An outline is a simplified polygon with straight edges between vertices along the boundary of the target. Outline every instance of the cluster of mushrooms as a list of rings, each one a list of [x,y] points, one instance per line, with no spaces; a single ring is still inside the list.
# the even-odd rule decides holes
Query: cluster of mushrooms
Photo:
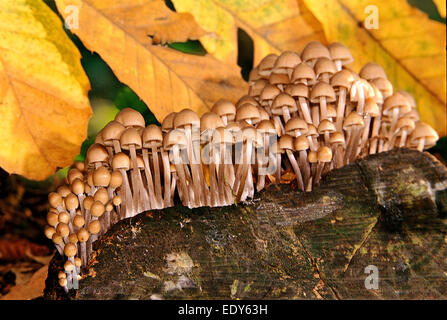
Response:
[[[163,121],[161,127],[153,124],[146,126],[141,114],[130,108],[124,109],[98,133],[94,144],[88,149],[85,162],[76,162],[69,171],[66,184],[49,195],[50,208],[47,219],[46,236],[53,241],[60,254],[66,256],[65,271],[59,274],[60,285],[67,289],[80,276],[81,268],[86,267],[92,252],[92,243],[118,221],[148,210],[174,206],[174,197],[178,196],[183,205],[190,207],[230,205],[253,197],[255,190],[260,191],[269,183],[280,183],[283,172],[294,172],[298,189],[309,192],[328,171],[351,163],[360,157],[400,147],[414,148],[421,151],[434,145],[439,138],[435,130],[419,119],[415,101],[411,95],[404,91],[395,92],[383,69],[377,63],[367,63],[358,74],[344,66],[354,61],[347,47],[339,43],[331,43],[328,47],[314,40],[304,48],[301,54],[289,51],[268,55],[251,72],[249,78],[249,92],[235,104],[223,99],[216,102],[210,111],[200,116],[189,108],[169,114]]]

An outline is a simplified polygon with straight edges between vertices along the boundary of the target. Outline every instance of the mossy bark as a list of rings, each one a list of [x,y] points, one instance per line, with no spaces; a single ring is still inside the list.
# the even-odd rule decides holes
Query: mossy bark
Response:
[[[328,174],[320,187],[308,194],[294,190],[288,185],[272,185],[252,201],[228,207],[190,209],[180,206],[158,211],[147,212],[117,224],[94,245],[98,253],[90,263],[90,275],[81,280],[79,290],[70,292],[71,298],[86,299],[338,299],[380,299],[447,298],[447,169],[430,155],[406,149],[400,149],[368,157]],[[50,267],[45,298],[64,298],[63,291],[57,285],[57,272],[61,267],[61,258],[56,256]],[[370,265],[377,266],[379,280],[377,289],[367,289],[365,268]]]

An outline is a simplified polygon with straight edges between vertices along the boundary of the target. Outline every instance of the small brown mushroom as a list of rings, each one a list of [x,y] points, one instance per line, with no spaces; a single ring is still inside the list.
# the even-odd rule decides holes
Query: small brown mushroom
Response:
[[[354,60],[350,51],[347,47],[342,44],[338,42],[334,42],[330,44],[329,43],[328,49],[330,53],[330,55],[336,66],[337,70],[338,71],[342,70],[342,67],[349,64],[353,62]]]
[[[310,41],[304,48],[301,54],[301,59],[308,64],[313,68],[316,62],[319,58],[326,58],[331,59],[330,54],[328,48],[324,46],[324,45],[317,41]]]

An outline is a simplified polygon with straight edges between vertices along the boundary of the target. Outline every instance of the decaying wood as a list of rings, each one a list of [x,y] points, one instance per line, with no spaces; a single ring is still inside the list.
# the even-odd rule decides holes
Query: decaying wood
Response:
[[[190,209],[180,206],[162,210],[147,212],[118,223],[95,245],[97,255],[90,263],[90,275],[81,280],[79,291],[70,290],[70,296],[80,299],[331,299],[403,299],[424,298],[447,299],[447,169],[429,154],[405,149],[400,149],[372,156],[330,173],[319,188],[306,194],[292,189],[289,185],[272,185],[253,201],[228,207]],[[56,256],[50,266],[45,298],[64,297],[63,291],[57,284],[57,271],[61,269],[62,257]],[[370,265],[378,267],[379,289],[365,289],[365,268]]]

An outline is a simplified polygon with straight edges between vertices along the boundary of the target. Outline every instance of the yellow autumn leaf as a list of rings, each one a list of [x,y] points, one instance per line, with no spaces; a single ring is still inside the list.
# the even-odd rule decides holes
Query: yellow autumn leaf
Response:
[[[83,42],[86,47],[99,53],[108,64],[120,80],[132,88],[147,105],[157,118],[161,121],[169,112],[178,111],[187,107],[202,113],[211,108],[212,104],[222,97],[235,101],[247,91],[247,85],[242,79],[237,65],[227,65],[209,55],[201,56],[185,54],[166,47],[152,45],[150,39],[142,35],[151,33],[145,29],[144,21],[150,19],[152,12],[144,9],[144,4],[152,1],[129,0],[124,3],[120,0],[55,0],[60,13],[66,17],[65,8],[73,5],[79,8],[79,28],[72,30]],[[139,4],[141,10],[128,10]],[[139,21],[141,29],[134,27]],[[120,19],[124,15],[127,19]]]
[[[311,40],[318,40],[325,42],[323,31],[321,25],[303,4],[301,0],[189,0],[172,0],[176,10],[180,12],[189,12],[193,14],[196,20],[209,33],[199,39],[207,51],[226,63],[237,63],[237,34],[238,28],[242,29],[252,38],[254,47],[254,64],[258,63],[263,57],[270,53],[279,53],[286,50],[300,51]]]
[[[41,180],[55,172],[56,168],[70,165],[75,155],[79,153],[80,146],[86,137],[88,120],[92,113],[87,96],[90,85],[80,63],[80,53],[64,32],[60,19],[40,0],[1,0],[0,6],[0,167],[11,173],[17,173],[31,179]]]
[[[415,97],[421,119],[431,125],[442,135],[446,135],[446,57],[446,29],[445,25],[429,19],[426,14],[410,6],[406,0],[390,0],[386,1],[370,0],[304,0],[306,4],[323,25],[328,41],[338,41],[343,43],[351,49],[355,60],[352,66],[357,71],[367,62],[374,61],[383,66],[395,88],[408,91]],[[369,24],[377,21],[378,29],[367,29],[364,25],[365,18]],[[374,15],[377,9],[377,17]]]
[[[445,18],[446,16],[446,0],[433,0],[433,1],[437,7],[439,12],[441,16]]]

